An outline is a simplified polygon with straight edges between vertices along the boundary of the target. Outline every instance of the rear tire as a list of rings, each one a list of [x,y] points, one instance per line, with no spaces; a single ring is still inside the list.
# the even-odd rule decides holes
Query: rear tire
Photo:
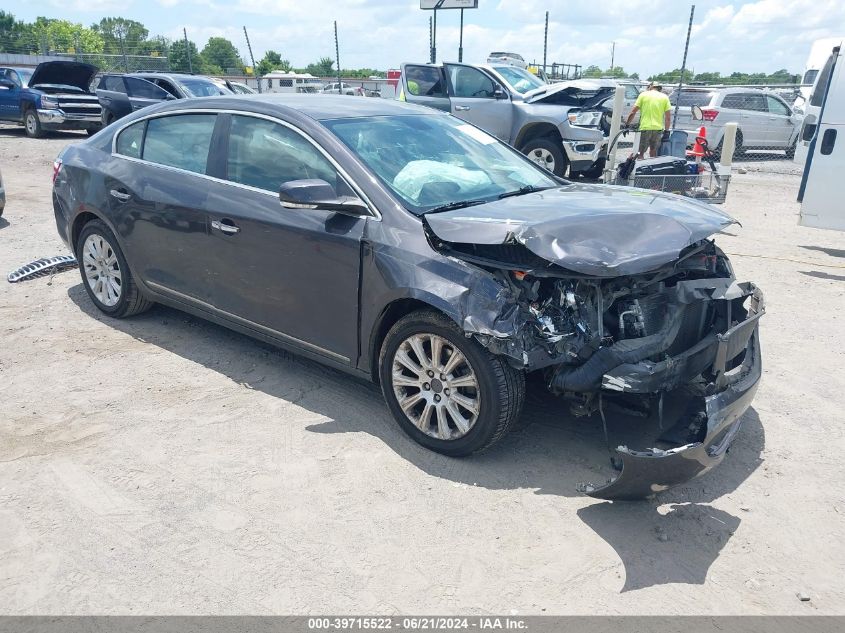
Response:
[[[33,107],[28,107],[24,113],[24,124],[26,135],[30,138],[39,138],[43,137],[44,133],[42,126],[38,117],[36,109]]]
[[[82,229],[76,242],[76,256],[85,289],[95,306],[106,315],[116,318],[124,318],[138,314],[149,309],[154,304],[143,296],[134,279],[123,254],[114,235],[107,225],[100,220],[91,220]]]
[[[548,138],[537,138],[529,141],[523,145],[522,152],[533,162],[553,173],[557,176],[562,177],[565,173],[568,166],[568,160],[564,153],[561,143]]]
[[[525,395],[525,380],[523,372],[514,369],[501,357],[492,354],[473,339],[467,337],[453,321],[433,310],[421,310],[403,317],[390,330],[384,340],[379,357],[379,373],[383,394],[393,417],[410,437],[426,448],[445,455],[459,457],[482,451],[504,437],[520,414]]]

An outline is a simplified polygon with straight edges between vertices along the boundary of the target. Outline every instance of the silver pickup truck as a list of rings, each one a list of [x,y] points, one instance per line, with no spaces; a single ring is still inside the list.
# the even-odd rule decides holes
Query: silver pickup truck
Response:
[[[461,63],[423,64],[404,63],[401,68],[399,99],[443,110],[479,127],[521,151],[533,161],[559,176],[563,176],[569,168],[570,176],[596,177],[603,170],[606,140],[597,123],[603,112],[596,105],[614,93],[612,87],[597,86],[591,89],[570,85],[545,83],[525,69],[503,64],[465,64]]]

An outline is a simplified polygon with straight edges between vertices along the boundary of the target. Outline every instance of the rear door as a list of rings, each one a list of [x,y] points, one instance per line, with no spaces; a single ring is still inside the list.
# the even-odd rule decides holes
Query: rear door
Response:
[[[104,112],[103,122],[106,123],[119,119],[131,113],[132,107],[123,77],[114,75],[106,75],[101,78],[96,94],[99,102]]]
[[[123,159],[109,162],[114,165],[106,179],[106,191],[115,224],[126,246],[127,258],[134,271],[155,290],[178,300],[209,303],[210,299],[208,268],[214,257],[208,223],[209,210],[214,206],[213,194],[209,191],[208,157],[218,116],[213,113],[193,113],[160,116],[132,124],[120,132],[116,139],[116,153]]]
[[[400,101],[401,100],[450,112],[450,101],[447,90],[444,72],[442,66],[428,65],[402,64]]]
[[[213,257],[208,261],[213,306],[247,326],[293,342],[343,363],[351,363],[358,355],[358,297],[362,235],[367,219],[322,210],[285,208],[279,203],[278,189],[286,181],[320,178],[332,184],[339,195],[355,195],[353,190],[324,153],[295,127],[270,119],[242,114],[223,115],[229,120],[228,144],[220,150],[220,168],[227,183],[208,183]]]
[[[507,93],[498,82],[480,69],[462,64],[444,64],[451,99],[451,113],[456,116],[481,128],[505,142],[510,142],[513,113],[513,108]],[[497,94],[504,94],[506,98],[497,98]]]

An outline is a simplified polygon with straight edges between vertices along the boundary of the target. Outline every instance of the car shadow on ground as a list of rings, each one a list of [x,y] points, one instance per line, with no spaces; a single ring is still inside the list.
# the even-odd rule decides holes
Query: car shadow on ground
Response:
[[[47,139],[57,139],[80,140],[88,137],[84,131],[45,131],[42,138]],[[24,126],[0,125],[0,136],[24,138],[27,138]]]
[[[108,318],[96,310],[80,283],[68,289],[68,296],[88,316],[129,335],[221,373],[234,382],[291,402],[326,419],[305,428],[314,433],[369,433],[425,473],[463,485],[483,487],[492,490],[528,489],[544,495],[578,497],[577,486],[584,481],[600,482],[613,475],[600,421],[594,417],[576,418],[538,381],[530,381],[520,426],[485,453],[457,460],[428,451],[408,438],[391,418],[378,387],[369,382],[350,376],[173,309],[157,305],[148,312],[126,320]],[[757,412],[752,408],[745,414],[742,430],[727,459],[706,476],[660,494],[655,498],[638,502],[597,502],[577,511],[578,517],[615,549],[627,569],[624,591],[669,582],[703,583],[709,568],[739,524],[740,519],[706,504],[734,491],[759,465],[766,438]],[[618,419],[608,415],[609,432],[613,436]],[[668,514],[657,510],[673,503]]]
[[[840,249],[824,247],[808,245],[801,245],[798,247],[808,250],[824,253],[832,257],[841,258],[845,258],[845,249]]]
[[[845,281],[845,275],[838,275],[824,272],[820,271],[799,271],[801,274],[815,278],[832,281]]]
[[[2,217],[0,217],[0,229],[6,228],[6,227],[10,226],[10,224],[8,220]]]

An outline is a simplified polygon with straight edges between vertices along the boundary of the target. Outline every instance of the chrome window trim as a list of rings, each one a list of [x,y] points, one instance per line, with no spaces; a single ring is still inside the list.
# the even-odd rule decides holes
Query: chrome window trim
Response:
[[[128,127],[151,119],[180,114],[226,114],[252,117],[267,120],[281,125],[298,134],[318,150],[338,172],[350,187],[366,204],[374,221],[382,221],[382,215],[369,198],[336,160],[310,136],[296,126],[276,117],[259,113],[247,112],[239,110],[205,108],[203,109],[181,109],[151,114],[134,119],[118,128],[113,135],[111,156],[143,164],[170,170],[185,174],[189,174],[220,183],[244,189],[278,198],[278,192],[273,192],[228,180],[175,167],[160,164],[142,159],[130,157],[120,154],[116,150],[117,137]]]
[[[186,302],[199,306],[213,314],[221,315],[228,319],[269,335],[311,351],[351,365],[351,359],[340,354],[252,321],[221,309],[211,304],[187,294],[172,289],[166,286],[148,280],[144,283],[160,293],[172,296]]]

